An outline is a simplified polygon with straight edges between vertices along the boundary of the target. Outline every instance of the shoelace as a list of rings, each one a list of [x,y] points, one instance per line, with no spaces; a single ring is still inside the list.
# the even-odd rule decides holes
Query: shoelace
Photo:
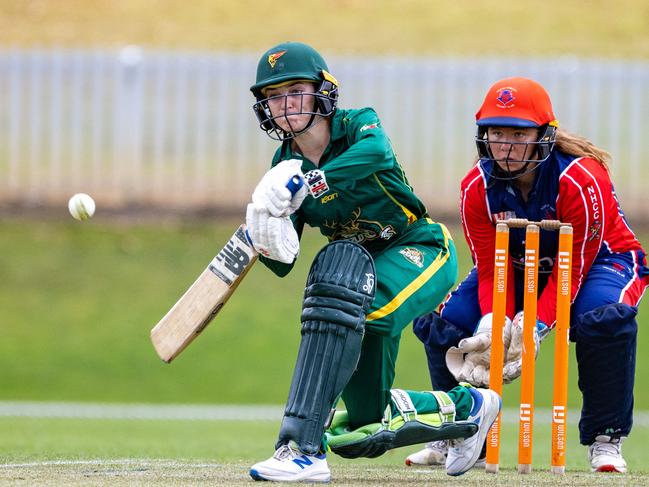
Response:
[[[592,456],[603,454],[614,455],[612,456],[617,456],[621,455],[620,446],[621,445],[613,443],[605,442],[596,442],[593,446],[592,452]]]
[[[278,460],[282,460],[290,456],[294,456],[295,455],[295,451],[293,450],[289,444],[284,444],[286,445],[283,445],[275,452],[274,457]]]

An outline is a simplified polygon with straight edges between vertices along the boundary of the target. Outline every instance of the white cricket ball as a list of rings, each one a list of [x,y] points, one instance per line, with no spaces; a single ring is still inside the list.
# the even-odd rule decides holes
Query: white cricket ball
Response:
[[[91,217],[95,211],[95,202],[88,194],[82,193],[77,193],[71,197],[68,203],[68,208],[71,215],[78,220],[85,220]]]

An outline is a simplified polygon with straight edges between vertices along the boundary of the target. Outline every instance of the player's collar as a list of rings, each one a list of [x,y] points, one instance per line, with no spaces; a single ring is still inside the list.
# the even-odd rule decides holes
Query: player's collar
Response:
[[[345,115],[345,110],[340,109],[336,109],[332,117],[331,124],[331,132],[330,141],[335,141],[342,138],[346,136],[346,128],[343,122]]]

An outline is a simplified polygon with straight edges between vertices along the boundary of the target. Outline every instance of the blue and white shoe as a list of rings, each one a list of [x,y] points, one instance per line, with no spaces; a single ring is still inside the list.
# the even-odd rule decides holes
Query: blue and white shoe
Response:
[[[326,458],[326,454],[308,455],[302,453],[290,445],[286,444],[279,447],[271,458],[265,461],[253,465],[250,470],[250,476],[255,480],[279,481],[284,482],[329,482],[331,478],[330,471],[327,464]]]
[[[483,389],[469,388],[474,404],[467,420],[473,422],[478,425],[478,431],[471,437],[464,439],[457,439],[449,440],[449,448],[446,463],[446,471],[448,475],[457,476],[463,474],[473,467],[479,458],[490,427],[496,419],[501,407],[501,400],[497,393],[489,389]]]

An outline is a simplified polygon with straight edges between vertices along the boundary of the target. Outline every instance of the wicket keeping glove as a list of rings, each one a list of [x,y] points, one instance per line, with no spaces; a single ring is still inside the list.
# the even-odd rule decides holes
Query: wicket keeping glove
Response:
[[[521,310],[515,316],[511,326],[511,339],[509,343],[505,345],[505,363],[503,369],[503,383],[510,383],[521,375],[523,346],[523,332],[524,314]],[[534,331],[535,359],[538,355],[541,341],[550,331],[547,325],[537,319]]]
[[[480,320],[474,336],[460,340],[457,347],[451,347],[446,354],[446,366],[458,382],[467,382],[478,387],[489,387],[490,356],[491,352],[493,313],[487,313]],[[512,321],[506,317],[503,335],[505,350],[508,348],[511,337]]]
[[[301,205],[308,192],[304,185],[293,195],[287,187],[289,180],[295,176],[297,176],[304,180],[304,176],[301,170],[301,165],[302,161],[297,159],[291,159],[280,162],[268,171],[264,175],[252,194],[252,201],[257,207],[265,209],[272,217],[287,217],[296,211]]]

